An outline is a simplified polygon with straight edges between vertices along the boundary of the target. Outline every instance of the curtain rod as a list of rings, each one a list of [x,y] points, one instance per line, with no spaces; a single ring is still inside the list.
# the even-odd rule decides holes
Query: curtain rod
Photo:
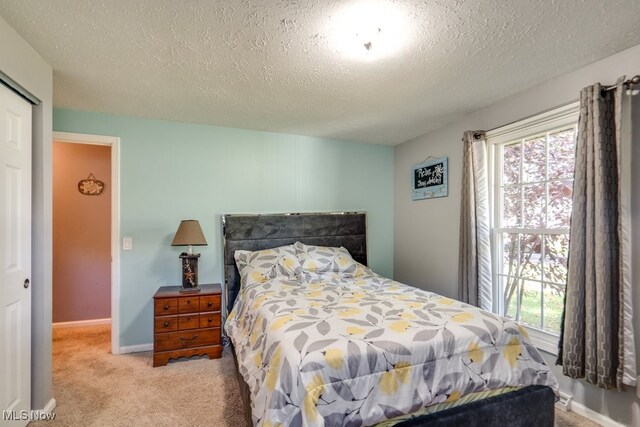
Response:
[[[640,84],[640,75],[636,75],[633,77],[623,82],[623,85],[628,87],[628,86]],[[608,91],[616,89],[617,85],[610,85],[606,86],[603,86],[602,91]],[[479,139],[482,135],[482,133],[477,132],[473,134],[474,139]],[[485,133],[492,131],[500,127],[507,126],[505,125],[502,125],[484,132]],[[565,104],[566,105],[575,102],[575,100]],[[464,137],[461,141],[464,142]],[[554,107],[555,109],[560,107]]]
[[[482,136],[501,128],[507,126],[511,125],[520,121],[524,120],[558,109],[566,107],[579,101],[578,99],[574,99],[563,104],[555,106],[528,116],[514,120],[508,123],[500,125],[490,129],[481,131],[474,131],[473,135],[474,139],[480,139]],[[464,138],[462,138],[461,141],[464,142]]]
[[[636,75],[633,77],[623,82],[623,85],[626,86],[636,85],[640,83],[640,75]],[[616,89],[617,85],[613,84],[615,85],[610,85],[602,87],[602,91],[608,91]]]

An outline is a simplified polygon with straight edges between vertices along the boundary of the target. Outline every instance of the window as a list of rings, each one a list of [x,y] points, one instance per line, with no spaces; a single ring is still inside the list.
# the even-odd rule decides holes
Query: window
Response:
[[[574,167],[578,114],[578,106],[574,104],[501,128],[486,135],[491,154],[492,214],[492,231],[495,307],[499,314],[513,318],[528,328],[533,341],[541,348],[554,353],[560,328],[566,282]]]

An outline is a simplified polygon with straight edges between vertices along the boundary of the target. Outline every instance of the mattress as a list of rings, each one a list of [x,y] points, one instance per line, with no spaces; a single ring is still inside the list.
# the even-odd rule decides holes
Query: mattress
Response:
[[[455,403],[487,392],[531,385],[550,386],[557,394],[557,381],[522,327],[510,320],[457,301],[386,279],[367,269],[356,278],[332,273],[317,274],[307,273],[298,280],[279,276],[261,284],[243,285],[235,305],[226,322],[225,329],[235,348],[239,371],[250,390],[253,421],[257,425],[373,425],[438,405]]]

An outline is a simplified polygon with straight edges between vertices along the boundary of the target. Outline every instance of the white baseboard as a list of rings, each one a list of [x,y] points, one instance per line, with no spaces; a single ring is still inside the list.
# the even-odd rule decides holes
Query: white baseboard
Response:
[[[119,352],[119,354],[134,353],[138,352],[151,351],[153,350],[153,346],[152,342],[147,344],[143,344],[130,346],[126,346],[120,347]]]
[[[111,318],[105,318],[103,319],[93,319],[89,320],[77,321],[63,322],[53,323],[53,327],[56,328],[80,327],[89,326],[111,324]]]
[[[624,424],[619,423],[606,416],[595,411],[573,400],[570,404],[570,411],[589,419],[605,427],[625,427]]]
[[[41,410],[45,413],[52,413],[56,406],[56,400],[53,398],[49,399],[51,400],[45,405],[45,407]]]

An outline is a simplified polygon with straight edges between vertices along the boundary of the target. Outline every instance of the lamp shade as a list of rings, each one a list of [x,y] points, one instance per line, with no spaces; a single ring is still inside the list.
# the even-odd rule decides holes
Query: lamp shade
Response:
[[[204,236],[198,221],[196,220],[182,220],[170,246],[187,246],[191,245],[196,246],[203,246],[208,244]]]

